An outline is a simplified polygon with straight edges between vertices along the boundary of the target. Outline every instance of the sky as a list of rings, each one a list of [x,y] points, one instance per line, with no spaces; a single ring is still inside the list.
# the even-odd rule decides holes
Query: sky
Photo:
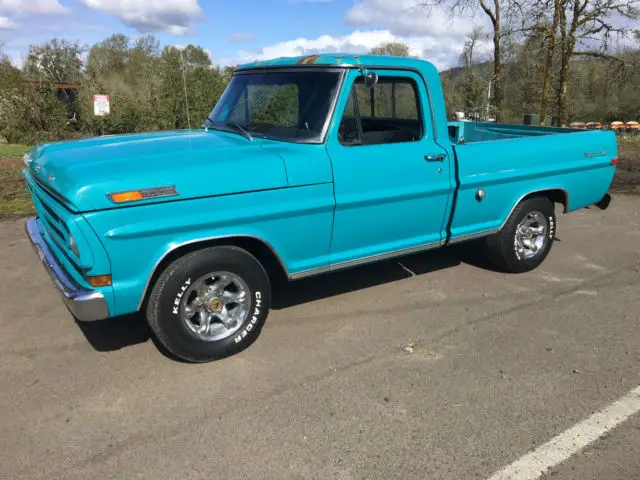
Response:
[[[44,42],[54,37],[76,40],[89,45],[114,33],[124,33],[132,38],[149,33],[155,34],[163,45],[185,45],[191,43],[199,45],[207,50],[215,64],[232,65],[254,60],[326,52],[363,53],[383,42],[399,41],[410,45],[410,54],[430,60],[440,69],[456,66],[466,38],[475,25],[485,25],[483,15],[451,18],[440,10],[425,10],[417,5],[418,0],[114,0],[0,0],[0,49],[17,64],[21,64],[30,44]],[[487,40],[476,50],[488,56],[489,44]]]

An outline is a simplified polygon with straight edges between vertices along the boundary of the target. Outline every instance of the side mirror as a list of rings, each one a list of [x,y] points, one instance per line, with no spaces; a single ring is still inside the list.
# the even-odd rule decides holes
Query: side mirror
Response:
[[[364,76],[364,84],[366,88],[371,88],[375,86],[378,82],[378,75],[374,72],[367,72]]]

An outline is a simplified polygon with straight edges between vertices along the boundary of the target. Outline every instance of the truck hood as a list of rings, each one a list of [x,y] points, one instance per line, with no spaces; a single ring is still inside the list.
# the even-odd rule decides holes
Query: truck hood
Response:
[[[70,208],[77,211],[89,211],[118,207],[107,195],[111,193],[150,188],[174,186],[178,196],[142,200],[128,205],[220,195],[285,187],[287,183],[286,169],[280,157],[261,148],[259,141],[250,141],[241,135],[211,130],[182,130],[166,132],[107,136],[37,145],[24,156],[28,171],[41,185],[66,199]]]

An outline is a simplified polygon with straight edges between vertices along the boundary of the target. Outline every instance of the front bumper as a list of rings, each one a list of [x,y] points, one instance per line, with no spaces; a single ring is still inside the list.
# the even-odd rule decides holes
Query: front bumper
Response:
[[[77,283],[56,259],[41,235],[37,220],[37,218],[30,218],[26,224],[26,230],[33,247],[41,260],[47,272],[54,282],[61,294],[66,306],[77,320],[85,322],[101,320],[109,317],[108,307],[104,297],[100,292],[87,289]]]

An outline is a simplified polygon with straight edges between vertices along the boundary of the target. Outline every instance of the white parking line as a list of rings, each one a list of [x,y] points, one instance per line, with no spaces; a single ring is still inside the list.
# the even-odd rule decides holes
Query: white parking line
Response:
[[[583,448],[592,443],[602,436],[608,431],[623,422],[636,413],[640,411],[640,385],[618,400],[547,442],[491,476],[489,480],[534,480],[539,478],[551,467],[558,465]]]

